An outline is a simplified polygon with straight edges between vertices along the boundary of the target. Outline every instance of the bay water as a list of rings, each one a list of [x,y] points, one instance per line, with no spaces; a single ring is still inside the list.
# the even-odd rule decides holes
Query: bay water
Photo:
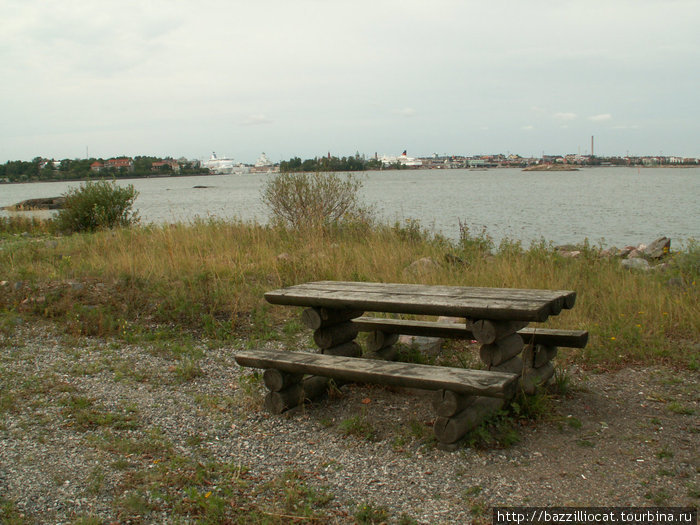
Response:
[[[452,239],[458,239],[460,221],[476,234],[484,229],[497,243],[506,238],[523,241],[524,246],[542,239],[559,244],[573,244],[588,239],[591,244],[623,246],[649,242],[663,235],[670,237],[677,249],[691,239],[700,239],[700,168],[615,168],[600,167],[568,172],[525,171],[510,168],[482,170],[410,170],[363,172],[355,174],[363,181],[360,200],[374,207],[381,220],[390,223],[416,221],[423,227]],[[142,220],[149,223],[187,222],[197,217],[250,220],[266,223],[268,212],[261,200],[261,190],[271,174],[245,174],[177,177],[118,180],[119,185],[133,184],[139,194],[134,205]],[[0,207],[11,205],[26,199],[59,196],[81,182],[48,182],[20,184],[0,184]],[[8,211],[0,211],[0,215],[10,215]]]

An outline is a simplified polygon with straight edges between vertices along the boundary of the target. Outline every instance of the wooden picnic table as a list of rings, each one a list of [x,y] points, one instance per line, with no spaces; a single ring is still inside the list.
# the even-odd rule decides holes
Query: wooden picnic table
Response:
[[[266,399],[268,410],[278,413],[324,393],[331,377],[338,383],[361,381],[434,390],[433,405],[437,415],[434,430],[439,442],[447,447],[459,440],[484,417],[499,408],[513,396],[518,385],[527,393],[533,393],[536,387],[550,379],[554,372],[551,360],[556,354],[556,346],[584,347],[587,340],[587,332],[526,327],[529,322],[542,322],[575,305],[576,293],[572,291],[335,281],[318,281],[295,285],[265,293],[265,299],[272,304],[303,307],[302,322],[314,331],[314,340],[319,348],[319,354],[290,352],[246,351],[235,356],[240,365],[265,368],[264,380],[270,391]],[[390,363],[397,358],[396,343],[399,334],[406,334],[473,339],[481,343],[480,357],[487,370],[473,370],[406,363]],[[363,316],[364,312],[457,317],[459,323]],[[364,350],[355,339],[360,331],[369,333]]]

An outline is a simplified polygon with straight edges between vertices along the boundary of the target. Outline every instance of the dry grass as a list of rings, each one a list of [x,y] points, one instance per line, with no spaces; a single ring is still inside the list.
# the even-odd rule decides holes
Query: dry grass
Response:
[[[548,326],[588,329],[592,335],[587,350],[568,353],[569,357],[610,364],[663,361],[697,368],[700,325],[697,285],[699,251],[693,244],[685,251],[674,255],[667,270],[644,273],[623,269],[618,260],[599,257],[597,250],[584,246],[581,258],[563,258],[545,242],[523,249],[519,244],[507,241],[489,252],[487,237],[465,235],[458,244],[425,232],[412,222],[395,226],[354,224],[331,230],[297,231],[254,224],[211,220],[183,224],[122,229],[56,238],[6,238],[0,254],[0,280],[25,283],[21,289],[6,295],[3,307],[49,317],[71,319],[80,333],[80,319],[93,326],[98,320],[105,335],[118,335],[127,322],[131,328],[145,321],[203,330],[211,337],[238,336],[274,329],[282,319],[298,314],[292,309],[268,307],[262,297],[266,290],[311,280],[349,280],[527,288],[570,289],[578,291],[577,307],[548,322]],[[438,264],[415,272],[406,269],[411,263],[427,256]]]

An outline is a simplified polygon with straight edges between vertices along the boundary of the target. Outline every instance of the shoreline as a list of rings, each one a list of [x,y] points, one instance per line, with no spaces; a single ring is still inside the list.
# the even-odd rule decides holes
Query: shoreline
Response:
[[[527,167],[504,165],[480,168],[461,167],[457,168],[431,167],[421,167],[406,169],[392,169],[349,171],[345,170],[333,171],[322,171],[322,173],[353,173],[357,174],[375,172],[404,172],[427,171],[442,171],[446,172],[455,171],[491,171],[496,169],[530,171],[579,171],[601,169],[656,169],[700,169],[700,165],[572,165],[568,168],[540,168],[536,165]],[[0,180],[0,185],[15,185],[39,183],[82,182],[93,180],[133,180],[179,178],[188,177],[215,176],[228,177],[250,175],[265,176],[269,173],[221,174],[199,173],[197,174],[178,174],[139,176],[99,177],[94,176],[81,178],[55,179],[47,179],[24,181],[16,181]]]

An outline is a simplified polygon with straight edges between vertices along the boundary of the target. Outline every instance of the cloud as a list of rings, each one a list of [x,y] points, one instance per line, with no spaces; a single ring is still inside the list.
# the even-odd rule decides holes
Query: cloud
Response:
[[[270,124],[274,122],[263,114],[254,114],[248,116],[244,121],[243,119],[242,125],[249,126]]]
[[[525,131],[531,131],[535,129],[533,125],[528,125],[526,126],[522,126],[521,129]]]
[[[608,113],[603,113],[605,114],[600,114],[588,117],[588,120],[596,122],[600,122],[607,121],[611,119],[612,119],[612,115]]]
[[[573,120],[577,118],[576,114],[572,112],[558,112],[553,115],[554,118],[558,120]]]
[[[416,112],[417,111],[413,108],[409,107],[406,107],[399,110],[395,110],[394,113],[401,116],[406,117],[411,117],[415,116]]]

